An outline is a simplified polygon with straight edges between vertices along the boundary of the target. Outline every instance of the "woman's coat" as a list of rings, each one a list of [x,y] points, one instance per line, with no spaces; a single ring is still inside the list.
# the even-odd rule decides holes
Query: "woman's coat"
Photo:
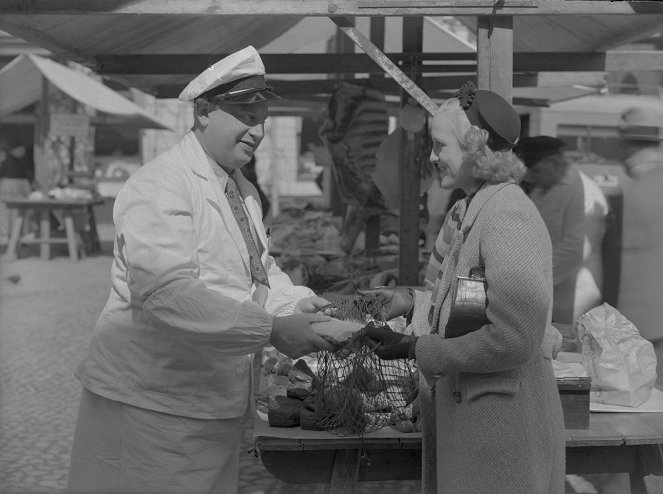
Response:
[[[424,493],[467,494],[495,493],[551,494],[564,492],[565,453],[563,414],[549,355],[544,355],[541,344],[549,322],[552,299],[551,246],[546,228],[535,207],[518,186],[513,184],[485,185],[474,197],[445,259],[437,299],[433,300],[418,293],[412,326],[416,333],[422,333],[429,323],[429,310],[433,315],[433,334],[421,336],[416,345],[417,364],[422,375],[420,397],[423,425],[423,489]],[[443,335],[448,318],[457,276],[467,276],[472,266],[484,266],[487,281],[488,317],[490,324],[461,337],[445,339]]]

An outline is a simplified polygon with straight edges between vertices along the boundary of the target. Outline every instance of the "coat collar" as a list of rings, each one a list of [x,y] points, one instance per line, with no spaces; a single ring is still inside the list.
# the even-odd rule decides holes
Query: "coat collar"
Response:
[[[490,184],[485,184],[476,192],[469,205],[461,226],[461,230],[466,234],[472,226],[480,212],[492,196],[505,187],[513,184],[511,181],[506,183]]]

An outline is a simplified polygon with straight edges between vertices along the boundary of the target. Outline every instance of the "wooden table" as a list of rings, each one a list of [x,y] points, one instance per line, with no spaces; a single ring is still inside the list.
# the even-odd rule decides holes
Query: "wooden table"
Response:
[[[74,213],[83,213],[88,216],[89,235],[92,249],[100,249],[99,240],[94,217],[93,206],[104,203],[103,199],[46,199],[34,200],[25,199],[5,201],[8,209],[13,209],[17,211],[15,222],[13,226],[7,250],[7,259],[15,259],[20,244],[40,244],[40,255],[42,259],[50,259],[50,245],[63,243],[67,244],[70,258],[75,261],[79,258],[78,250],[81,245],[77,238],[74,223]],[[28,216],[30,211],[39,212],[40,234],[38,238],[27,240],[21,240],[22,229],[27,223]],[[66,238],[51,237],[51,217],[53,212],[60,212],[63,216]]]
[[[326,432],[307,431],[300,428],[272,428],[263,420],[256,418],[254,432],[255,447],[266,469],[276,477],[288,483],[313,483],[328,484],[328,493],[352,493],[356,482],[380,480],[411,480],[421,478],[421,433],[405,434],[389,428],[367,434],[362,440],[355,437],[339,437]],[[591,413],[589,430],[566,430],[566,470],[568,474],[579,474],[629,472],[633,494],[642,494],[647,492],[643,477],[650,474],[663,475],[663,413]]]

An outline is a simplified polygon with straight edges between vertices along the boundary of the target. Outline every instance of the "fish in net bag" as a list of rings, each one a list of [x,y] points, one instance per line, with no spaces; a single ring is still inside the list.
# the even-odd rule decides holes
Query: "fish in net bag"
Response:
[[[417,392],[417,376],[412,364],[404,359],[382,360],[375,353],[376,345],[366,337],[366,328],[370,325],[389,327],[379,316],[381,304],[375,297],[353,296],[341,298],[320,310],[336,319],[361,325],[359,330],[353,332],[343,341],[330,339],[335,345],[335,350],[318,352],[317,374],[313,384],[313,407],[317,428],[342,436],[360,435],[380,429],[408,418],[413,421],[413,402]]]

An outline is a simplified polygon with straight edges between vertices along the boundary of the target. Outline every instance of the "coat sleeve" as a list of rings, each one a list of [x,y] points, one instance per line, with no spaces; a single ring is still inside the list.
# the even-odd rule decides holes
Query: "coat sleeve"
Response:
[[[306,286],[294,285],[289,276],[278,267],[273,257],[269,256],[268,261],[269,268],[268,273],[271,286],[267,300],[265,304],[265,309],[270,313],[279,316],[292,314],[295,307],[298,301],[304,298],[315,296],[315,292]]]
[[[256,351],[269,341],[273,317],[253,301],[238,301],[211,289],[200,277],[200,267],[197,255],[197,236],[194,226],[190,201],[177,189],[181,186],[182,177],[162,176],[156,181],[129,181],[117,197],[114,218],[117,232],[116,261],[124,265],[131,299],[130,303],[136,317],[142,318],[142,322],[158,328],[165,328],[204,344],[215,345],[221,355],[244,355]]]
[[[439,335],[426,335],[419,338],[416,347],[416,359],[422,374],[428,377],[458,372],[497,372],[514,368],[530,360],[540,348],[548,322],[552,299],[551,248],[549,237],[540,218],[531,213],[512,208],[491,214],[482,224],[484,230],[480,234],[481,255],[485,263],[488,301],[487,316],[490,323],[475,331],[461,337],[446,339]]]

